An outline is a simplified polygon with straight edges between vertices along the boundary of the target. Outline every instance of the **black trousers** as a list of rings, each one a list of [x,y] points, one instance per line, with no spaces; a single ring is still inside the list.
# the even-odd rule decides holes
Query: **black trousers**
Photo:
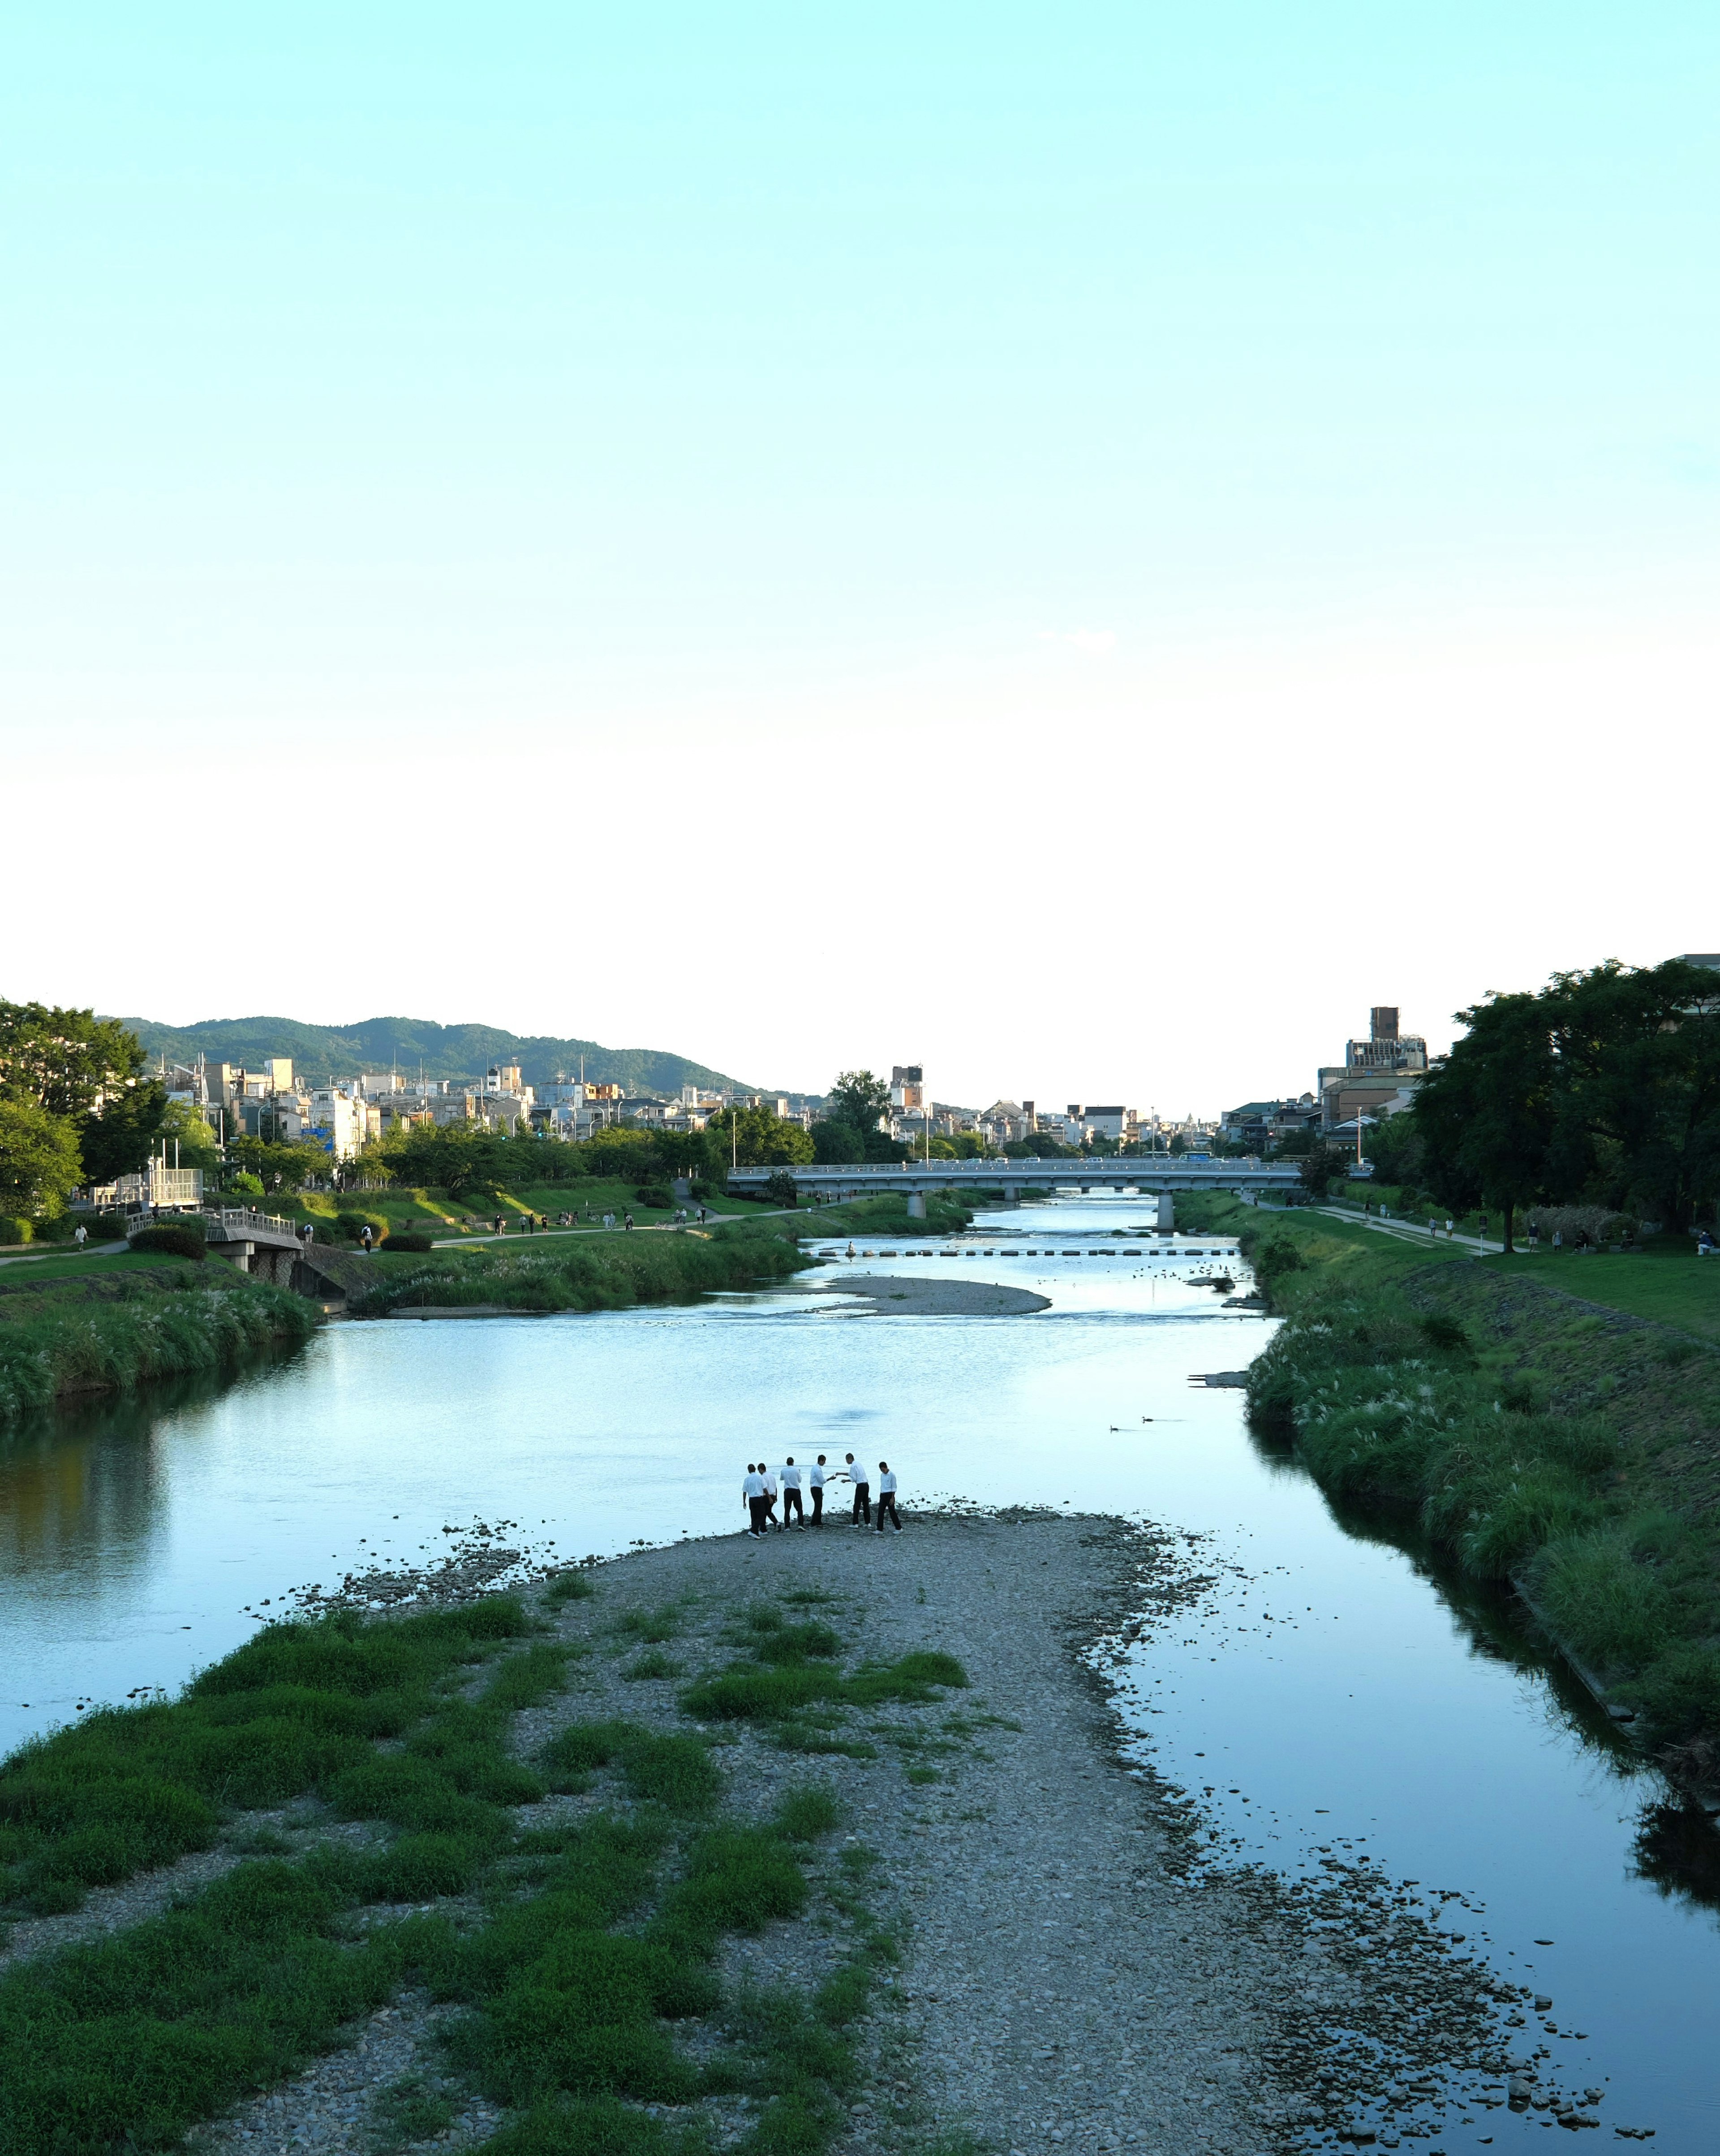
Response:
[[[804,1518],[801,1491],[798,1487],[788,1486],[784,1488],[783,1494],[783,1527],[787,1526],[791,1517],[798,1517],[804,1525]]]
[[[857,1522],[863,1520],[869,1526],[871,1522],[871,1512],[869,1485],[863,1483],[855,1485],[852,1519]]]
[[[813,1487],[811,1492],[813,1504],[812,1525],[816,1526],[823,1524],[824,1485],[817,1485]]]
[[[893,1491],[881,1493],[878,1502],[876,1531],[881,1533],[884,1530],[886,1512],[898,1532],[901,1531],[901,1522],[896,1513],[896,1496]]]
[[[762,1496],[748,1499],[752,1532],[756,1534],[765,1532],[768,1523],[768,1502]]]

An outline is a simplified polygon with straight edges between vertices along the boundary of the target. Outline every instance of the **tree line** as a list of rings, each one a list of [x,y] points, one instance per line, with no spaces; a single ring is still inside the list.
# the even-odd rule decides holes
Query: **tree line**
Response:
[[[1378,1174],[1425,1188],[1447,1209],[1496,1209],[1502,1214],[1508,1247],[1517,1213],[1539,1205],[1594,1205],[1680,1230],[1711,1212],[1720,1193],[1720,978],[1713,970],[1676,959],[1638,969],[1612,961],[1589,969],[1556,973],[1541,990],[1489,994],[1456,1016],[1466,1031],[1422,1081],[1410,1110],[1381,1126],[1370,1147]]]
[[[135,1034],[117,1020],[98,1019],[93,1010],[0,1000],[0,1214],[32,1222],[50,1221],[63,1214],[71,1193],[84,1184],[102,1184],[141,1168],[165,1142],[187,1167],[213,1164],[218,1149],[202,1118],[169,1098],[164,1081],[147,1075],[146,1055]]]

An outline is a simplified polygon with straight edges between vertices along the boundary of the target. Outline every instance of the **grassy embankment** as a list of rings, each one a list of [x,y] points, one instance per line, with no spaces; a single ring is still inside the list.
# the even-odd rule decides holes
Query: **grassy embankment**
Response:
[[[910,1218],[906,1195],[886,1193],[857,1199],[841,1205],[819,1207],[794,1219],[798,1232],[805,1236],[855,1236],[906,1238],[911,1240],[958,1233],[973,1221],[973,1207],[959,1193],[927,1192],[925,1219]]]
[[[0,1975],[0,2144],[15,2156],[102,2156],[116,2147],[157,2148],[341,2043],[342,2026],[413,1986],[458,2007],[426,2069],[391,2093],[422,2138],[441,2130],[474,2089],[510,2111],[495,2156],[687,2156],[708,2147],[702,2100],[742,2093],[755,2102],[747,2156],[818,2156],[846,2126],[845,2099],[865,2075],[848,2027],[861,2020],[895,1943],[864,1905],[870,1852],[850,1846],[814,1900],[805,1864],[838,1815],[828,1792],[802,1787],[763,1820],[723,1816],[724,1777],[709,1734],[656,1729],[633,1718],[566,1724],[526,1758],[514,1745],[514,1717],[574,1683],[588,1640],[549,1637],[545,1618],[500,1595],[455,1611],[367,1622],[348,1614],[271,1628],[201,1676],[178,1702],[109,1712],[16,1754],[0,1771],[0,1894],[16,1910],[74,1908],[86,1891],[215,1845],[244,1861],[157,1916]],[[844,1671],[838,1634],[804,1612],[767,1604],[733,1614],[734,1660],[689,1685],[680,1710],[703,1726],[752,1723],[792,1750],[860,1749],[843,1727],[857,1710],[931,1705],[966,1678],[949,1656],[929,1652]],[[845,1943],[819,1989],[726,1993],[712,1967],[722,1939],[809,1912]],[[574,1572],[552,1586],[542,1609],[591,1596],[588,1576]],[[551,1792],[588,1793],[601,1774],[600,1803],[532,1815]],[[649,1612],[620,1613],[622,1635],[664,1636]],[[244,1814],[289,1804],[291,1839]],[[367,1842],[330,1838],[338,1820],[367,1823]]]
[[[370,1261],[377,1282],[366,1294],[348,1296],[352,1315],[374,1317],[399,1307],[490,1305],[537,1312],[623,1308],[636,1302],[685,1301],[711,1291],[737,1290],[782,1279],[814,1263],[795,1246],[793,1223],[761,1220],[669,1235],[612,1234],[578,1238],[545,1237],[413,1255],[390,1255],[386,1248]]]
[[[1332,1218],[1253,1208],[1217,1196],[1178,1200],[1180,1222],[1236,1231],[1284,1325],[1250,1373],[1250,1411],[1260,1426],[1290,1433],[1313,1475],[1334,1496],[1397,1513],[1476,1578],[1515,1584],[1558,1645],[1613,1706],[1635,1714],[1641,1735],[1685,1779],[1712,1786],[1720,1776],[1720,1355],[1661,1315],[1685,1310],[1709,1282],[1676,1276],[1670,1258],[1474,1258],[1446,1245],[1418,1247]]]
[[[248,1279],[223,1262],[127,1256],[44,1259],[0,1270],[0,1425],[74,1395],[129,1391],[166,1378],[222,1375],[272,1350],[303,1342],[318,1322],[316,1307],[291,1293]]]

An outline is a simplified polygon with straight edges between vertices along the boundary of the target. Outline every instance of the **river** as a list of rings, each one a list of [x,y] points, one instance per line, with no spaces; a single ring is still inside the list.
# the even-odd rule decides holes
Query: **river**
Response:
[[[937,1496],[1122,1512],[1198,1532],[1220,1578],[1199,1621],[1151,1635],[1135,1653],[1124,1706],[1160,1772],[1202,1799],[1220,1850],[1289,1871],[1364,1851],[1390,1876],[1453,1892],[1445,1922],[1505,1972],[1552,1995],[1560,2036],[1544,2038],[1563,2085],[1604,2087],[1608,2122],[1654,2128],[1661,2150],[1707,2153],[1720,2139],[1720,2068],[1715,2046],[1720,1837],[1667,1795],[1502,1601],[1476,1594],[1357,1521],[1340,1519],[1291,1459],[1249,1435],[1238,1392],[1190,1387],[1190,1373],[1242,1366],[1264,1342],[1268,1322],[1230,1312],[1202,1281],[1220,1238],[1154,1244],[1140,1200],[1093,1196],[981,1216],[956,1257],[870,1258],[864,1270],[1003,1281],[1049,1295],[1052,1308],[1022,1320],[860,1316],[830,1281],[676,1308],[559,1318],[331,1326],[295,1358],[223,1390],[59,1420],[19,1433],[0,1450],[0,1750],[100,1702],[168,1689],[241,1640],[294,1589],[444,1545],[444,1530],[512,1522],[524,1539],[576,1556],[739,1527],[741,1469],[753,1455],[887,1457],[902,1477],[904,1503]],[[1518,2147],[1551,2123],[1497,2109],[1441,2128],[1438,2148]]]

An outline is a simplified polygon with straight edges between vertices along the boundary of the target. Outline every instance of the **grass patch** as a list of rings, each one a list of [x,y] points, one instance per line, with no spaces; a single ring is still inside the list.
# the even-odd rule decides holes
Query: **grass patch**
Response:
[[[660,1650],[653,1650],[639,1656],[622,1671],[623,1676],[629,1681],[665,1681],[675,1679],[683,1674],[682,1666]]]
[[[623,1771],[629,1793],[638,1800],[659,1804],[673,1813],[697,1815],[711,1810],[721,1791],[721,1777],[707,1745],[697,1738],[678,1734],[658,1735],[623,1719],[578,1723],[558,1732],[543,1748],[540,1758],[554,1789],[578,1791],[586,1787],[592,1772],[617,1764]]]
[[[557,1575],[546,1589],[546,1599],[553,1605],[562,1605],[571,1602],[589,1599],[597,1592],[588,1573],[575,1568]]]
[[[865,1663],[846,1672],[836,1662],[842,1645],[835,1630],[820,1620],[791,1620],[775,1604],[760,1604],[749,1609],[731,1636],[746,1650],[743,1657],[686,1686],[680,1697],[682,1712],[703,1722],[750,1723],[767,1727],[779,1748],[811,1756],[842,1755],[865,1760],[878,1757],[875,1745],[845,1726],[853,1712],[886,1705],[922,1706],[934,1703],[949,1689],[966,1688],[967,1675],[955,1658],[937,1651],[910,1653],[887,1665]]]
[[[675,1638],[685,1627],[684,1614],[677,1604],[666,1604],[655,1610],[633,1609],[619,1614],[612,1628],[621,1635],[657,1645]]]
[[[377,2123],[372,2145],[378,2156],[387,2156],[410,2144],[437,2138],[453,2123],[458,2107],[448,2092],[431,2086],[422,2075],[414,2073],[401,2077],[382,2092],[377,2103]]]
[[[399,1736],[431,1712],[439,1689],[460,1670],[524,1634],[530,1621],[516,1600],[498,1596],[452,1613],[430,1613],[370,1628],[347,1612],[311,1623],[272,1626],[198,1678],[180,1701],[100,1711],[74,1727],[24,1747],[0,1768],[0,1897],[44,1914],[77,1907],[89,1887],[114,1883],[213,1845],[223,1810],[270,1807],[306,1794],[364,1805],[383,1800],[372,1784],[379,1776],[402,1805],[411,1782],[426,1810],[463,1794],[454,1721],[444,1722],[453,1748],[445,1762],[378,1761],[373,1740]],[[361,1809],[353,1816],[389,1816]]]

